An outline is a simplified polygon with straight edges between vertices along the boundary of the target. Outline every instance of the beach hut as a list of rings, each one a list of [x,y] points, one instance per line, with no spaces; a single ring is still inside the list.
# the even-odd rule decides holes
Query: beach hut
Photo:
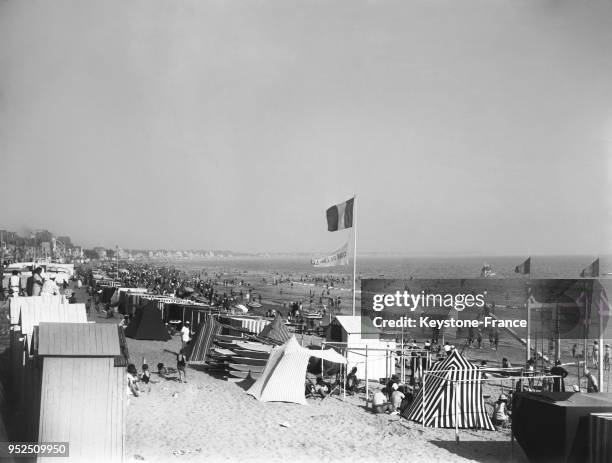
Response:
[[[396,345],[395,341],[380,340],[381,331],[369,323],[363,323],[361,316],[339,316],[334,318],[326,330],[326,344],[341,349],[346,349],[347,370],[357,366],[357,377],[365,380],[367,374],[367,379],[377,381],[382,378],[390,377],[395,371],[395,353]]]
[[[10,299],[10,318],[13,331],[25,340],[27,352],[30,348],[34,329],[42,322],[85,323],[87,323],[87,317],[85,304],[69,304],[63,296],[36,296],[32,297],[15,297]]]
[[[307,365],[310,357],[317,357],[329,362],[340,363],[346,363],[345,358],[333,349],[319,350],[309,350],[300,346],[295,337],[291,337],[286,343],[273,349],[262,374],[247,392],[258,400],[265,402],[273,401],[280,402],[289,402],[301,404],[306,404],[305,393],[305,381]]]
[[[216,335],[220,334],[222,327],[220,323],[211,315],[207,315],[204,320],[200,325],[195,338],[192,342],[192,347],[189,359],[189,363],[200,364],[205,362],[210,351],[214,343],[215,337]]]
[[[259,333],[259,337],[281,343],[284,343],[289,340],[292,336],[282,319],[278,314],[273,321],[273,322],[269,324]]]
[[[495,430],[486,410],[482,393],[482,373],[480,369],[465,359],[457,350],[453,350],[447,358],[436,363],[424,376],[424,384],[411,405],[401,413],[404,418],[422,423],[426,426],[446,428],[462,428]]]
[[[126,375],[125,368],[115,366],[115,358],[121,355],[118,326],[110,324],[40,323],[37,335],[37,353],[41,370],[39,395],[32,398],[32,402],[39,403],[39,415],[32,420],[37,424],[37,433],[31,440],[36,442],[69,442],[69,456],[61,461],[87,461],[122,462],[124,453],[126,428]],[[38,458],[39,463],[48,460],[45,458]],[[50,463],[58,459],[50,458]]]
[[[155,340],[166,341],[170,339],[168,331],[162,320],[160,311],[157,306],[156,302],[152,300],[145,305],[137,309],[136,313],[128,325],[125,330],[125,336],[135,339],[142,340]]]

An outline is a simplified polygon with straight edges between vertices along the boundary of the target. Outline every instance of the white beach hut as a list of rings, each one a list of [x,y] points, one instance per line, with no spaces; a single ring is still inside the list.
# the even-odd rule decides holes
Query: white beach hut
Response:
[[[357,377],[365,380],[367,371],[367,380],[373,380],[389,377],[395,372],[396,345],[395,341],[381,339],[381,331],[370,324],[362,324],[361,316],[336,316],[327,328],[326,337],[326,345],[347,349],[347,370],[357,366]],[[367,358],[367,369],[366,366],[366,356]]]

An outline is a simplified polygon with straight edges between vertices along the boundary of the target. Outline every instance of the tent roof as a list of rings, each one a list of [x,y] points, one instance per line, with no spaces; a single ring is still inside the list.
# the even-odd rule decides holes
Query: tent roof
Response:
[[[115,324],[75,323],[48,323],[42,322],[39,327],[38,334],[38,356],[45,356],[113,357],[121,355],[119,340],[118,329]]]
[[[382,332],[380,330],[372,325],[368,324],[362,324],[362,316],[347,316],[339,315],[331,322],[337,321],[348,334],[379,334]]]
[[[159,340],[166,341],[171,338],[162,320],[160,311],[157,307],[156,301],[149,301],[147,304],[138,308],[134,316],[128,325],[125,330],[125,336],[136,339],[151,340]]]
[[[271,339],[275,341],[284,342],[288,341],[292,336],[291,334],[279,315],[277,315],[273,321],[269,324],[263,328],[259,335],[260,337],[267,338]]]
[[[402,417],[419,422],[425,422],[425,426],[444,427],[453,427],[494,430],[494,429],[484,403],[482,392],[482,373],[480,369],[462,356],[457,350],[453,350],[447,358],[434,364],[426,375],[424,388],[419,391],[411,406],[401,412]],[[448,413],[451,407],[458,407],[458,413]],[[423,396],[423,389],[427,389],[424,400]],[[462,397],[458,402],[457,397]],[[457,392],[455,396],[453,389]]]

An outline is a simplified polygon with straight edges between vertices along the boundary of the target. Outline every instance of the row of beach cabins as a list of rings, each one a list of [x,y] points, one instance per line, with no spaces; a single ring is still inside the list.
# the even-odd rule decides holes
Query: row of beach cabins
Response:
[[[396,373],[397,348],[403,353],[402,346],[371,333],[364,334],[360,317],[336,316],[317,345],[305,347],[280,318],[237,316],[199,303],[149,294],[142,290],[117,287],[114,282],[99,282],[104,295],[121,314],[132,316],[125,328],[115,323],[88,322],[85,304],[68,304],[64,296],[13,297],[0,308],[9,314],[8,348],[1,362],[0,405],[0,440],[30,442],[69,442],[69,461],[125,461],[127,386],[126,368],[130,361],[126,338],[168,341],[170,326],[180,327],[188,321],[198,328],[189,347],[188,360],[193,367],[241,384],[248,394],[261,402],[278,401],[306,404],[304,384],[307,370],[313,359],[320,362],[317,366],[323,374],[327,365],[339,365],[341,379],[355,366],[358,378],[377,382]],[[560,449],[571,453],[579,439],[583,446],[580,455],[593,457],[591,461],[607,461],[612,449],[606,446],[612,427],[606,427],[612,412],[612,398],[607,394],[566,394],[558,397],[551,393],[521,392],[516,395],[511,437],[516,436],[526,453],[536,461],[547,454],[542,452],[547,440],[554,444],[562,433],[570,444]],[[456,438],[459,428],[494,430],[484,404],[483,385],[486,381],[481,370],[455,350],[446,359],[435,363],[429,361],[413,403],[401,412],[401,417],[427,426],[455,428]],[[594,422],[589,432],[566,425],[572,412]],[[558,415],[553,427],[543,425],[543,421]]]
[[[329,362],[347,360],[331,349],[322,349],[312,354],[297,343],[280,318],[272,320],[261,317],[236,316],[202,304],[175,298],[147,294],[144,290],[118,287],[115,282],[99,282],[103,301],[108,299],[120,313],[132,316],[130,322],[124,329],[117,323],[97,323],[88,321],[86,307],[83,303],[69,304],[64,296],[13,297],[1,303],[0,313],[6,314],[9,329],[4,331],[7,345],[0,366],[0,440],[28,442],[69,442],[69,461],[124,461],[127,394],[126,368],[130,361],[126,338],[169,340],[168,327],[174,325],[179,328],[187,321],[198,329],[189,349],[189,364],[234,381],[261,379],[274,347],[292,340],[290,351],[301,353],[300,366],[313,355]],[[355,361],[361,371],[373,378],[388,376],[395,360],[391,355],[372,356],[367,363]],[[359,343],[360,324],[355,323],[359,317],[346,317],[354,320],[343,320],[340,316],[333,324],[341,328],[329,332],[339,334],[338,342]],[[304,403],[304,384],[302,380],[297,394],[289,401]],[[260,391],[258,398],[276,400],[268,388],[267,395]],[[380,347],[389,348],[380,341]]]

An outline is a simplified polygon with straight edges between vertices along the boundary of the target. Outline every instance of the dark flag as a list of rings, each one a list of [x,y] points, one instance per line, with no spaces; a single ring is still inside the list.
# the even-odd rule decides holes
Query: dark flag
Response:
[[[353,220],[354,198],[351,198],[345,202],[328,208],[326,212],[328,227],[328,231],[336,231],[353,227]]]
[[[580,276],[581,277],[599,277],[599,258],[598,258],[588,266],[581,271]]]
[[[522,264],[515,267],[515,273],[526,274],[530,274],[530,257],[528,257]]]

